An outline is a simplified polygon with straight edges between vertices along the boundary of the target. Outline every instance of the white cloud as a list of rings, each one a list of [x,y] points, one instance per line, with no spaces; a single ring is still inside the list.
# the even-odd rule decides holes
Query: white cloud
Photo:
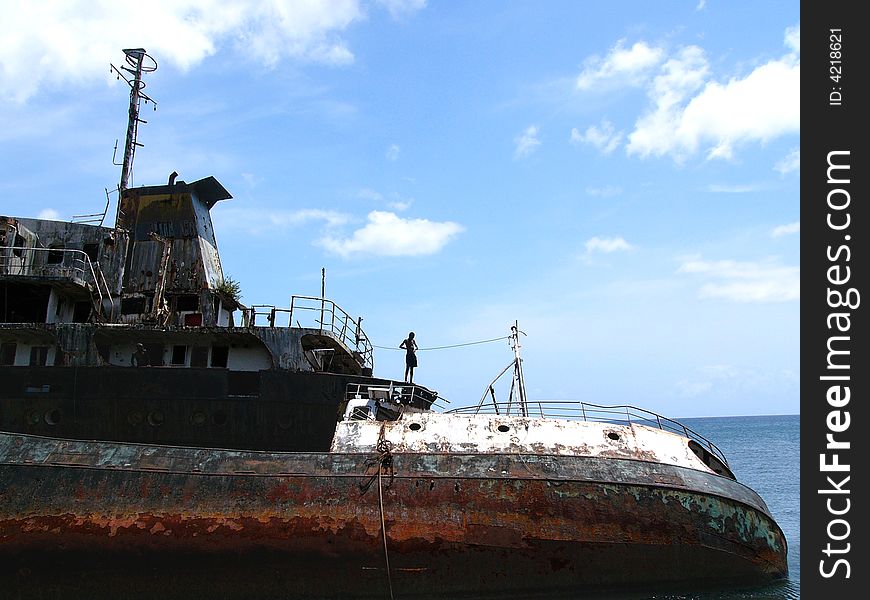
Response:
[[[610,153],[618,147],[622,140],[623,136],[623,132],[615,132],[613,124],[605,119],[602,122],[600,127],[594,125],[589,127],[584,133],[580,133],[576,128],[572,128],[571,132],[570,141],[575,144],[582,143],[588,143],[594,146],[605,155]]]
[[[38,219],[53,220],[60,220],[60,213],[56,210],[51,208],[47,208],[40,211],[37,216]]]
[[[451,239],[464,230],[463,226],[453,222],[435,222],[424,219],[404,219],[391,212],[373,211],[368,216],[368,223],[349,237],[343,238],[331,235],[327,235],[318,240],[318,244],[333,253],[346,258],[362,255],[391,256],[415,256],[433,254],[441,250]]]
[[[16,3],[15,10],[5,10],[0,26],[0,97],[22,103],[42,88],[97,82],[107,78],[108,64],[124,61],[119,49],[141,46],[165,65],[187,70],[229,45],[249,59],[272,68],[287,58],[331,64],[347,64],[355,59],[340,35],[351,23],[365,18],[359,0],[238,0],[231,2],[216,0],[155,0],[144,8],[135,2],[112,0],[44,0],[40,2]]]
[[[243,172],[241,175],[246,184],[251,187],[255,187],[264,181],[263,177],[256,175],[252,173]]]
[[[800,148],[796,148],[789,153],[789,154],[776,164],[774,168],[783,175],[791,172],[800,170]]]
[[[377,0],[377,3],[386,8],[392,17],[396,19],[412,15],[425,7],[428,0]]]
[[[515,146],[514,159],[524,158],[532,154],[541,143],[537,137],[539,130],[537,126],[531,125],[523,133],[514,140]]]
[[[689,258],[679,267],[678,272],[695,275],[710,280],[700,288],[699,298],[718,298],[740,302],[783,302],[800,299],[800,275],[799,268],[780,265],[772,261],[758,262],[742,262],[730,260],[706,261],[699,258]]]
[[[795,53],[800,54],[800,24],[796,26],[787,28],[785,34],[785,44]]]
[[[395,144],[391,144],[387,150],[385,155],[387,159],[391,161],[395,161],[399,158],[400,152],[400,147]]]
[[[585,246],[587,253],[599,252],[604,253],[610,253],[618,251],[629,251],[634,247],[621,237],[605,238],[600,238],[596,236],[586,241]]]
[[[610,197],[618,195],[622,193],[622,188],[618,186],[608,185],[599,188],[595,188],[589,187],[585,190],[588,195],[596,197]]]
[[[700,11],[705,9],[706,7],[706,0],[699,0],[698,4],[696,6],[696,11]]]
[[[792,388],[798,384],[798,379],[796,373],[789,370],[774,371],[766,369],[762,370],[751,367],[723,364],[705,366],[697,368],[686,377],[676,382],[675,386],[678,394],[684,397],[692,397],[703,396],[710,400],[718,399],[746,397],[748,392],[757,393],[761,390]]]
[[[800,133],[800,72],[799,27],[786,32],[786,43],[793,52],[759,66],[743,78],[733,78],[725,83],[707,81],[709,68],[702,49],[692,46],[682,49],[678,57],[668,60],[649,91],[654,107],[637,120],[635,130],[629,135],[628,152],[643,157],[669,155],[680,161],[704,147],[708,158],[732,158],[736,146],[748,142],[764,142],[782,135]]]
[[[384,196],[379,192],[375,190],[368,188],[363,188],[357,192],[357,197],[367,200],[380,202],[384,200]]]
[[[605,58],[594,56],[586,60],[584,69],[576,80],[576,89],[598,91],[626,85],[639,85],[645,80],[650,70],[662,60],[664,52],[661,48],[651,47],[645,42],[637,42],[629,48],[624,48],[625,40],[619,40]]]
[[[771,236],[775,238],[787,235],[793,234],[800,233],[800,222],[789,223],[791,224],[782,225],[775,227],[771,233]]]
[[[222,207],[212,212],[215,228],[225,230],[240,229],[254,235],[271,234],[277,231],[283,231],[313,222],[321,221],[328,228],[336,227],[347,223],[351,219],[348,215],[334,211],[318,209],[303,209],[292,211],[283,210],[247,208],[243,209]]]
[[[395,200],[388,203],[388,206],[393,209],[400,212],[407,210],[413,204],[413,200]]]

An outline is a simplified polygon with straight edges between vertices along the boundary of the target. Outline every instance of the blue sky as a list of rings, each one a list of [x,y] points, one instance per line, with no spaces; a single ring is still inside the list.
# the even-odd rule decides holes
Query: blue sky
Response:
[[[188,182],[214,174],[235,197],[212,210],[225,272],[242,283],[244,303],[288,306],[290,294],[319,295],[321,267],[326,269],[327,296],[356,316],[376,346],[376,374],[401,379],[404,355],[395,348],[412,329],[423,349],[505,336],[515,319],[520,323],[528,397],[634,404],[671,416],[799,413],[799,310],[800,14],[798,1],[437,2],[432,0],[220,2],[216,0],[47,2],[26,6],[0,0],[0,214],[61,219],[101,210],[120,176],[111,156],[116,138],[124,141],[128,87],[109,74],[109,63],[122,64],[121,48],[145,47],[160,65],[145,81],[159,108],[144,110],[132,185],[163,184],[174,169]],[[487,384],[513,358],[506,341],[422,352],[415,378],[458,406],[477,403]]]

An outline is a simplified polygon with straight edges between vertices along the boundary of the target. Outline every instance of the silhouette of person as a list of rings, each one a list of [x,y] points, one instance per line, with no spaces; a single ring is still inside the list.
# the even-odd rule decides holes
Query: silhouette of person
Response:
[[[150,366],[150,361],[146,349],[142,343],[138,343],[136,347],[136,351],[132,355],[130,361],[131,366]]]
[[[406,364],[404,380],[409,383],[413,382],[413,371],[417,364],[416,352],[418,346],[415,340],[415,336],[414,332],[410,332],[407,339],[403,340],[399,347],[406,350]]]

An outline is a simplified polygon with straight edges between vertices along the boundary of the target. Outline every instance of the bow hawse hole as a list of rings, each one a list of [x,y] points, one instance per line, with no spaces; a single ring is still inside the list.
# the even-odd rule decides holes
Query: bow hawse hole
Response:
[[[414,423],[409,424],[409,429],[413,431],[417,431],[421,429],[422,425],[419,423],[414,422]]]
[[[611,432],[607,434],[607,437],[615,441],[620,439],[620,435],[614,432]]]
[[[502,424],[497,427],[497,430],[500,432],[505,433],[510,431],[510,427],[507,425]]]

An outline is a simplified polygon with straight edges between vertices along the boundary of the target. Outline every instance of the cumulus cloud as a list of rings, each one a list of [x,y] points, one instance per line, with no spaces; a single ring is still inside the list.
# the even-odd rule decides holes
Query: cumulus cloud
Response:
[[[703,50],[695,46],[686,47],[663,65],[648,92],[653,106],[637,120],[634,131],[628,137],[627,152],[644,157],[670,155],[679,161],[703,149],[708,158],[731,159],[738,145],[749,142],[764,142],[782,135],[800,133],[800,89],[799,26],[786,31],[785,42],[790,52],[779,59],[766,62],[742,77],[735,77],[724,83],[709,80],[710,69]]]
[[[385,156],[390,161],[395,161],[399,158],[400,152],[400,147],[396,144],[391,144],[387,150]]]
[[[792,223],[778,226],[773,229],[770,235],[775,238],[780,237],[787,235],[800,233],[800,221]]]
[[[599,91],[625,85],[639,85],[645,81],[649,73],[662,59],[664,55],[664,49],[650,46],[645,41],[637,42],[629,48],[625,48],[625,40],[619,40],[604,58],[594,56],[586,60],[583,70],[576,80],[576,88],[585,91]]]
[[[799,171],[800,167],[800,149],[796,148],[789,153],[789,154],[776,164],[774,168],[783,175],[787,174],[794,171]]]
[[[707,280],[699,290],[699,298],[716,298],[740,302],[782,302],[800,300],[800,278],[799,267],[782,266],[773,261],[753,262],[749,261],[743,262],[731,260],[707,261],[700,258],[689,258],[679,267],[678,272],[697,276]]]
[[[158,0],[143,7],[135,2],[112,0],[45,0],[41,2],[17,3],[15,9],[5,11],[0,24],[0,97],[22,103],[44,86],[55,87],[99,81],[106,77],[109,63],[122,61],[121,48],[143,46],[162,63],[186,71],[228,45],[252,61],[271,68],[287,58],[337,65],[351,63],[355,58],[340,35],[349,25],[365,17],[359,0],[239,0],[232,2],[217,0]],[[131,30],[131,18],[136,22],[135,31]]]
[[[629,251],[634,247],[621,237],[601,238],[596,236],[585,242],[586,253],[592,253],[596,252],[605,253],[610,253],[620,251]]]
[[[364,255],[387,256],[416,256],[433,254],[439,251],[458,234],[464,231],[464,227],[454,222],[435,222],[424,219],[404,219],[391,212],[381,211],[372,211],[365,226],[353,232],[350,237],[342,237],[335,235],[325,235],[317,243],[330,252],[346,258]]]
[[[800,24],[786,29],[785,36],[785,44],[795,53],[800,54]]]
[[[523,133],[514,140],[515,146],[514,158],[517,159],[524,158],[532,154],[540,144],[540,140],[537,138],[539,131],[537,126],[531,125]]]
[[[572,128],[570,137],[570,141],[575,144],[584,143],[591,144],[604,154],[609,154],[615,150],[622,141],[623,132],[615,132],[613,124],[605,119],[602,122],[600,127],[595,125],[589,127],[583,134],[578,129]]]

